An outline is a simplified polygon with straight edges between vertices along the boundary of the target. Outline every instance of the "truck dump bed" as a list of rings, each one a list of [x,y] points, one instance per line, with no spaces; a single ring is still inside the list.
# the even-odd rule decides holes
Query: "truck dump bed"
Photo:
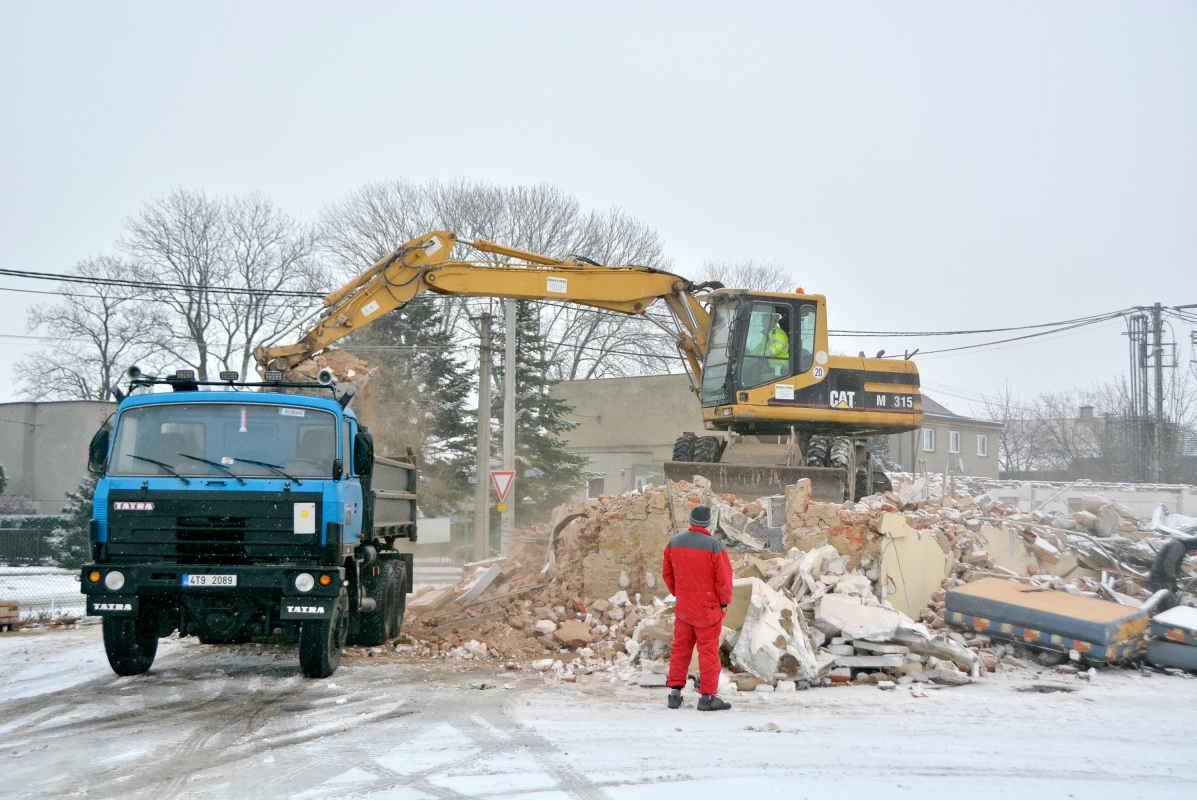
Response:
[[[374,518],[375,529],[409,525],[415,523],[417,517],[416,504],[417,496],[415,492],[416,468],[413,464],[376,457],[371,489],[375,499]]]

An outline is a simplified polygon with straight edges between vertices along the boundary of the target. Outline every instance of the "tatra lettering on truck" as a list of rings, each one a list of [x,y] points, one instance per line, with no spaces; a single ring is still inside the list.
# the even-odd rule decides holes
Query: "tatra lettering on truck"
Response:
[[[166,379],[146,377],[132,367],[130,386],[112,419],[92,438],[88,469],[98,476],[91,532],[91,561],[82,567],[81,581],[90,613],[102,616],[105,649],[112,669],[119,675],[143,674],[152,666],[159,638],[177,633],[214,644],[242,642],[280,630],[298,638],[300,668],[307,677],[324,678],[336,671],[345,644],[379,645],[399,635],[412,578],[412,555],[396,550],[397,539],[416,540],[416,465],[413,453],[401,459],[375,458],[372,437],[349,408],[353,387],[339,388],[328,373],[317,383],[283,383],[281,373],[268,373],[263,383],[238,383],[236,375],[219,383],[196,382],[193,372],[181,371]]]

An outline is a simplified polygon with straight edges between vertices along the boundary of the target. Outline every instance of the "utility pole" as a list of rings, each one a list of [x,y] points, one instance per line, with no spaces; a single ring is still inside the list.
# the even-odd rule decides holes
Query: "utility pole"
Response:
[[[504,403],[503,432],[503,469],[507,471],[515,471],[515,422],[516,372],[516,300],[508,299],[505,304]],[[506,509],[502,512],[501,525],[501,554],[508,553],[513,543],[515,526],[514,511],[516,496],[513,491],[507,498]]]
[[[1162,434],[1163,422],[1163,342],[1162,306],[1158,302],[1153,305],[1153,321],[1154,335],[1153,340],[1155,375],[1155,408],[1153,432],[1154,436],[1153,447],[1155,456],[1154,479],[1157,484],[1164,480],[1163,469],[1163,438]]]
[[[478,434],[476,469],[476,482],[473,547],[473,561],[482,561],[489,557],[489,524],[490,454],[491,432],[490,428],[491,406],[491,329],[493,318],[488,311],[479,317],[481,338],[480,347],[478,406],[477,416]]]

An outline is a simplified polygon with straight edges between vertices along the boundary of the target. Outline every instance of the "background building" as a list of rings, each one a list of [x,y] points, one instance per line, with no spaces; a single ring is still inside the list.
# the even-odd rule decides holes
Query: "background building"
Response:
[[[66,501],[65,492],[74,490],[86,471],[88,444],[105,420],[117,407],[116,403],[93,401],[62,401],[58,402],[25,402],[0,404],[0,463],[4,468],[7,479],[5,495],[26,496],[37,504],[39,513],[58,514]]]
[[[995,478],[999,477],[999,442],[1003,424],[958,415],[923,394],[924,427],[920,430],[890,436],[890,456],[902,471],[926,471],[942,473],[946,470],[952,473]]]

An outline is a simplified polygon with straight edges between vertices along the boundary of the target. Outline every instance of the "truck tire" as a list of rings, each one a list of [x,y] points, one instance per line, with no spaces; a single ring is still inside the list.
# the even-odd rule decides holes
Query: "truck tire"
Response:
[[[134,617],[105,617],[102,622],[103,638],[106,654],[112,670],[119,676],[128,676],[144,674],[149,670],[156,656],[158,641],[156,620],[153,616],[142,613]]]
[[[361,615],[360,632],[354,638],[359,645],[369,647],[379,646],[398,636],[406,601],[406,581],[405,566],[403,562],[388,560],[382,566],[382,571],[370,596],[376,601],[376,609],[372,612]]]
[[[347,637],[348,627],[348,596],[342,592],[336,603],[330,620],[311,620],[303,622],[300,633],[299,656],[301,670],[305,677],[321,679],[331,676],[339,665]]]
[[[694,454],[697,438],[692,434],[685,434],[676,440],[673,449],[672,460],[676,462],[690,462],[694,461]]]
[[[717,463],[721,454],[721,441],[719,437],[713,436],[704,436],[696,439],[693,450],[693,461],[705,463]]]

